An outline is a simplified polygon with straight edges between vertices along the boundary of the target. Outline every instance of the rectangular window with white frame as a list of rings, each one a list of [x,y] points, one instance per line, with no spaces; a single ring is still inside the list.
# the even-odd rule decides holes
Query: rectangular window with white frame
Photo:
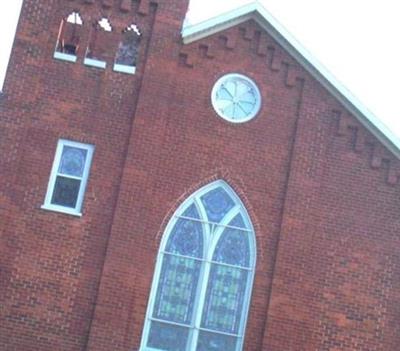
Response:
[[[87,183],[92,158],[94,150],[94,146],[89,144],[84,144],[68,140],[60,139],[58,143],[44,203],[42,206],[43,209],[55,211],[78,216],[82,215],[81,211],[85,190]]]

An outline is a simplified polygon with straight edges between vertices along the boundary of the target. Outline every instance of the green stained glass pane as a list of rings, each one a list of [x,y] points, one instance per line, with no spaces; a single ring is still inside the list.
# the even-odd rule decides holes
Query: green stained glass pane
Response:
[[[203,314],[201,327],[209,329],[224,332],[236,334],[238,333],[244,306],[246,287],[248,279],[248,271],[240,268],[225,266],[217,264],[213,264],[211,268]]]
[[[190,324],[193,316],[193,305],[197,288],[201,265],[201,262],[194,259],[165,254],[163,260],[158,288],[153,313],[153,317],[159,319],[185,324]]]

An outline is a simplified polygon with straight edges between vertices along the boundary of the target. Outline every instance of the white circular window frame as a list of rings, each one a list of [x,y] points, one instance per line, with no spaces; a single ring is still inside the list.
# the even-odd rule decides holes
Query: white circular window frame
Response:
[[[215,111],[220,117],[229,122],[238,124],[247,122],[253,119],[260,112],[262,99],[260,91],[256,83],[250,78],[242,74],[236,73],[229,73],[219,78],[214,85],[211,94],[212,105]],[[219,109],[217,104],[218,104],[216,97],[217,92],[221,85],[222,85],[225,81],[236,78],[244,80],[252,86],[255,92],[256,104],[251,114],[244,118],[236,120],[222,113]]]

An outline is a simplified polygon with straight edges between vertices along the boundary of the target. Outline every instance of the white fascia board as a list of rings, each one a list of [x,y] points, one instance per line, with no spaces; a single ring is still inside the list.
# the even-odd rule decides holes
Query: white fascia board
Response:
[[[187,26],[182,29],[182,38],[184,44],[189,44],[200,39],[204,38],[232,27],[251,19],[255,20],[264,29],[298,62],[316,79],[352,114],[386,147],[400,160],[400,139],[395,136],[384,123],[380,120],[365,106],[345,87],[314,57],[259,3],[254,2],[210,19],[191,26]]]
[[[256,12],[259,5],[258,3],[251,3],[228,12],[204,21],[193,25],[185,26],[182,30],[182,35],[184,43],[187,44],[229,28],[245,21],[252,18],[252,13]]]

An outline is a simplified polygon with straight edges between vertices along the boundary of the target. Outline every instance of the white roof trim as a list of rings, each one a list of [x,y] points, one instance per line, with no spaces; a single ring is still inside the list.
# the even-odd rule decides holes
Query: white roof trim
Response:
[[[267,11],[261,4],[256,1],[197,24],[185,26],[182,30],[182,36],[184,44],[188,44],[239,24],[251,19],[255,20],[264,29],[297,61],[335,97],[352,114],[398,158],[400,159],[400,140],[370,111],[320,63]]]

